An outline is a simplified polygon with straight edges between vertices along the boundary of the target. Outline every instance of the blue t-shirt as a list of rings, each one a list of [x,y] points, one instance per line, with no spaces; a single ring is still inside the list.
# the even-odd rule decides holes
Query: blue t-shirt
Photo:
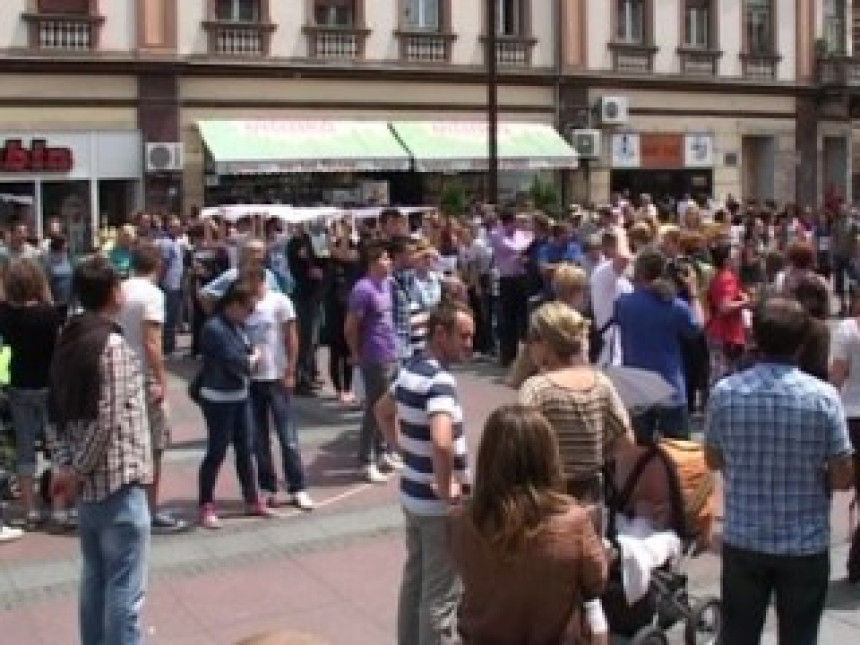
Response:
[[[579,244],[574,241],[566,242],[568,243],[553,241],[548,242],[541,247],[538,252],[538,259],[541,264],[556,264],[565,262],[574,263],[580,263],[583,259],[583,253]]]
[[[619,296],[615,308],[615,317],[620,333],[624,365],[648,370],[660,374],[676,391],[672,404],[678,406],[686,405],[686,390],[683,368],[681,345],[682,338],[691,338],[701,330],[701,326],[695,319],[689,305],[677,297],[670,301],[665,300],[649,289],[637,288],[634,292]]]

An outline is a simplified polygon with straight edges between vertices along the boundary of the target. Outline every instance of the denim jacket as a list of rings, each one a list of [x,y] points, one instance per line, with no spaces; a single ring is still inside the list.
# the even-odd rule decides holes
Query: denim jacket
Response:
[[[204,400],[212,402],[232,402],[241,401],[247,398],[251,367],[250,361],[251,347],[243,328],[233,325],[221,313],[209,319],[203,327],[201,338],[201,351],[203,359],[200,388],[201,395]]]

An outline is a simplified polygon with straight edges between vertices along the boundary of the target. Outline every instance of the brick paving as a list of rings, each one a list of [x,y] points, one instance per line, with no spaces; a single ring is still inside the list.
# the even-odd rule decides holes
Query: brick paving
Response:
[[[309,515],[284,507],[281,518],[267,521],[239,517],[240,497],[231,461],[225,462],[216,497],[228,514],[225,528],[216,532],[197,530],[178,536],[153,538],[151,579],[144,622],[148,643],[180,645],[227,644],[256,633],[278,629],[316,636],[323,643],[369,645],[393,644],[397,594],[403,551],[395,482],[374,487],[355,480],[354,457],[360,414],[324,397],[317,399],[295,399],[311,493],[321,507]],[[0,645],[76,644],[76,586],[79,567],[76,537],[34,533],[20,541],[0,547]],[[197,469],[204,445],[204,430],[199,411],[185,399],[184,381],[195,367],[190,361],[173,364],[170,393],[175,445],[166,457],[162,504],[187,519],[194,519]],[[856,641],[860,632],[860,592],[841,582],[846,550],[848,496],[842,495],[835,501],[833,562],[834,576],[821,642],[837,644]],[[488,365],[473,364],[459,373],[470,445],[477,446],[482,422],[494,407],[515,400],[515,394],[498,384],[498,373]],[[712,594],[718,589],[719,559],[712,552],[690,562],[691,588],[699,593]],[[764,643],[775,643],[771,629]],[[682,642],[678,633],[672,642]]]

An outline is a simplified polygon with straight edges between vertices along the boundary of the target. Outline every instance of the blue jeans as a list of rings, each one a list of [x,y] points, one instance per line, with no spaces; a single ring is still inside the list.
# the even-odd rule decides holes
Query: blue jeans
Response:
[[[163,328],[163,350],[166,355],[176,350],[176,337],[182,302],[182,290],[170,290],[164,289],[165,301],[165,318]]]
[[[689,439],[689,414],[686,404],[678,407],[658,407],[633,416],[632,423],[637,445],[650,445],[656,438]]]
[[[34,476],[36,472],[36,443],[38,438],[46,429],[48,417],[48,410],[47,406],[48,394],[47,389],[38,389],[34,390],[10,388],[9,395],[10,411],[16,439],[17,470],[20,475]]]
[[[239,402],[217,403],[203,400],[201,405],[207,428],[208,438],[206,452],[199,471],[199,502],[201,506],[213,502],[214,489],[221,466],[225,460],[228,447],[233,444],[235,456],[235,466],[245,502],[250,504],[256,502],[258,496],[254,475],[249,405],[247,399]]]
[[[304,474],[299,445],[297,427],[291,411],[291,396],[281,381],[254,381],[251,385],[251,402],[254,415],[254,449],[256,460],[259,488],[272,494],[278,490],[277,479],[271,452],[269,426],[269,416],[271,412],[276,434],[280,444],[284,476],[287,482],[289,493],[295,493],[305,489]]]
[[[80,540],[83,563],[80,596],[80,636],[82,645],[136,645],[143,642],[140,619],[145,596],[150,540],[150,515],[145,489],[138,485],[128,485],[99,502],[81,502],[78,507]]]
[[[380,363],[378,364],[364,364],[360,367],[365,393],[364,413],[360,430],[359,445],[359,462],[363,467],[375,463],[384,453],[386,449],[386,442],[376,420],[374,408],[379,399],[385,395],[397,372],[397,363]]]

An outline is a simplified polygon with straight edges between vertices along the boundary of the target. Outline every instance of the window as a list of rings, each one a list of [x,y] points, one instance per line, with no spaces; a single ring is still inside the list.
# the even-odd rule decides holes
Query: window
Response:
[[[496,0],[496,27],[497,35],[504,36],[522,36],[526,35],[526,29],[525,0]]]
[[[644,0],[617,0],[617,40],[626,43],[644,44],[645,40],[645,4]]]
[[[216,10],[216,15],[217,19],[223,21],[253,23],[260,22],[260,9],[258,0],[218,0]]]
[[[845,0],[825,0],[823,16],[824,20],[823,28],[824,32],[823,36],[826,43],[828,53],[844,53],[846,50],[846,25]]]
[[[405,28],[410,31],[425,31],[436,32],[441,30],[441,0],[402,0],[403,21],[402,22]]]
[[[71,15],[86,15],[90,13],[91,0],[38,0],[38,12],[46,14]]]
[[[773,15],[772,0],[745,0],[744,26],[748,54],[772,54],[776,48],[773,38]]]
[[[356,24],[356,9],[354,0],[315,0],[314,5],[314,16],[315,24],[319,26],[332,27],[354,27]]]
[[[711,0],[686,0],[684,14],[684,45],[689,48],[708,49],[711,45],[711,38],[710,34],[711,22]]]

